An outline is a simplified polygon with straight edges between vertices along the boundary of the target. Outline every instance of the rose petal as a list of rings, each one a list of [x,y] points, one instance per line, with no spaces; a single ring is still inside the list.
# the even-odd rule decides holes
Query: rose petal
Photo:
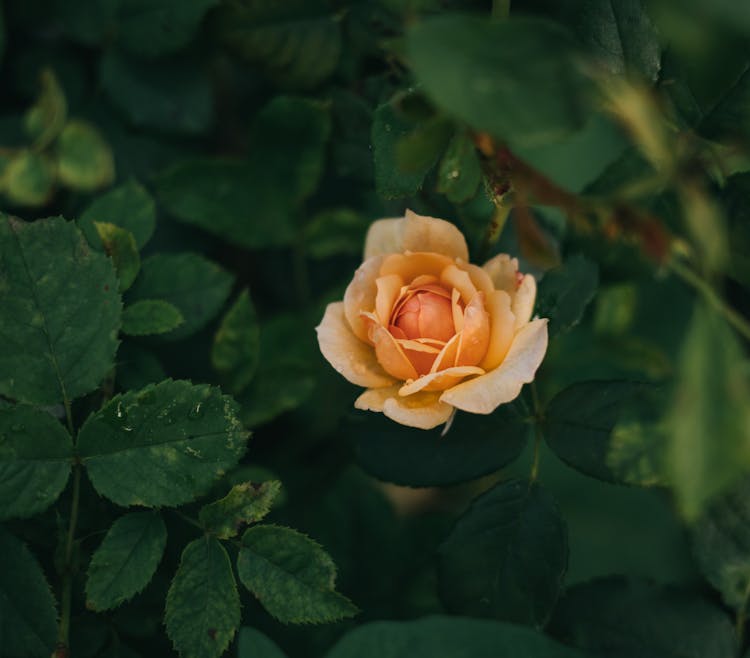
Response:
[[[426,344],[417,340],[397,340],[407,357],[419,375],[423,375],[430,372],[434,362],[441,349],[432,345]]]
[[[506,291],[513,297],[515,294],[518,284],[517,277],[518,267],[518,260],[505,254],[499,254],[484,264],[483,268],[490,277],[496,289]]]
[[[465,304],[469,304],[478,291],[467,272],[458,268],[455,264],[451,264],[444,268],[440,275],[441,281],[445,286],[459,290],[462,300]]]
[[[436,372],[454,366],[461,336],[460,334],[456,334],[444,346],[432,365],[430,372]]]
[[[457,366],[424,375],[413,381],[403,385],[399,390],[399,395],[404,396],[408,396],[413,395],[421,391],[443,391],[458,384],[464,378],[471,375],[481,375],[486,374],[484,370],[475,366]]]
[[[401,292],[401,289],[404,283],[402,278],[397,273],[376,278],[376,290],[375,311],[381,324],[389,325],[391,312]]]
[[[511,309],[511,299],[507,292],[499,290],[494,292],[487,298],[486,306],[490,319],[490,334],[488,348],[484,358],[478,365],[488,371],[494,370],[501,364],[511,345],[515,332],[515,317]]]
[[[404,219],[381,219],[372,223],[366,236],[364,255],[365,259],[378,255],[415,251],[432,252],[446,255],[452,259],[459,258],[468,261],[468,250],[465,239],[456,226],[451,223],[441,219],[418,215],[407,209]]]
[[[356,270],[353,278],[346,290],[343,299],[345,315],[354,334],[361,340],[369,343],[368,327],[363,321],[360,315],[361,310],[369,312],[374,311],[377,291],[376,282],[383,259],[381,255],[367,260]]]
[[[519,330],[523,326],[528,323],[531,318],[535,302],[537,289],[535,278],[529,274],[525,274],[517,290],[512,302],[512,310],[515,316],[515,330]]]
[[[463,309],[459,303],[460,297],[460,293],[455,287],[452,291],[452,295],[451,299],[452,303],[452,310],[455,332],[458,333],[463,329],[463,324],[464,320]]]
[[[460,263],[460,268],[465,270],[469,275],[475,287],[486,295],[488,295],[496,288],[489,274],[482,268],[476,265],[468,263]]]
[[[419,377],[417,372],[395,339],[387,329],[378,323],[376,318],[371,314],[361,314],[369,324],[369,336],[375,348],[375,352],[378,362],[388,374],[398,379],[404,380]]]
[[[456,358],[455,366],[477,366],[487,353],[490,336],[490,322],[488,313],[485,309],[484,293],[478,292],[464,310],[464,323]]]
[[[336,302],[328,305],[322,320],[316,329],[320,349],[323,355],[332,366],[349,381],[359,386],[380,387],[389,385],[393,382],[393,378],[389,377],[377,361],[373,348],[369,345],[364,343],[355,336],[345,318],[343,302]]]
[[[507,356],[498,368],[476,378],[459,384],[443,393],[440,399],[444,402],[463,410],[473,413],[488,414],[500,405],[516,398],[520,392],[523,384],[531,382],[546,352],[548,339],[547,328],[547,319],[537,319],[524,326],[516,335]]]
[[[424,275],[429,275],[439,277],[442,271],[453,262],[449,257],[437,253],[417,252],[413,252],[406,254],[393,254],[384,257],[380,269],[380,275],[399,274],[407,285]]]
[[[366,390],[355,402],[355,407],[359,409],[382,412],[388,417],[401,424],[422,429],[431,429],[446,422],[450,417],[453,411],[452,407],[439,401],[439,393],[421,392],[405,398],[398,396],[398,386]]]

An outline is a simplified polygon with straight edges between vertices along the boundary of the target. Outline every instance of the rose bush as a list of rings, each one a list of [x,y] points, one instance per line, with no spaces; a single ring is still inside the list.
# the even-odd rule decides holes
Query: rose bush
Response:
[[[401,424],[428,429],[447,422],[456,409],[485,415],[518,396],[524,383],[532,381],[547,349],[547,319],[531,319],[536,295],[535,277],[519,273],[517,260],[500,253],[481,267],[469,263],[467,243],[459,230],[449,222],[407,211],[404,218],[376,220],[371,226],[365,241],[364,260],[347,288],[342,302],[329,303],[317,331],[320,350],[329,363],[350,382],[368,389],[355,400],[356,408],[380,412]]]

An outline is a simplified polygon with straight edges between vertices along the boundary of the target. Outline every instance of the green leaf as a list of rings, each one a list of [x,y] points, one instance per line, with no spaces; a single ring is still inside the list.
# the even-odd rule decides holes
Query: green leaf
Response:
[[[576,383],[557,394],[549,404],[545,412],[544,425],[544,435],[548,445],[561,460],[582,473],[609,482],[621,482],[620,476],[610,468],[608,457],[611,448],[610,442],[614,428],[626,410],[647,387],[644,383],[614,380],[610,381],[593,381]]]
[[[286,654],[271,640],[265,635],[259,631],[250,627],[242,627],[238,635],[237,652],[237,658],[286,658]]]
[[[4,166],[2,180],[2,189],[9,202],[17,205],[34,206],[43,206],[50,200],[55,182],[55,166],[48,156],[27,150],[22,150],[11,157],[9,162]]]
[[[438,175],[437,190],[448,198],[452,203],[463,203],[473,197],[480,183],[482,176],[480,163],[474,143],[466,133],[457,133],[452,139],[440,163]]]
[[[88,570],[86,584],[86,607],[97,612],[112,609],[131,598],[145,587],[153,576],[162,557],[166,543],[167,535],[166,528],[160,515],[154,511],[128,513],[118,519],[107,532],[101,544],[93,554]]]
[[[56,500],[65,487],[71,470],[73,455],[73,446],[71,438],[58,421],[48,414],[29,406],[19,404],[0,409],[0,520],[18,517],[29,517],[44,511]]]
[[[218,658],[228,647],[240,622],[240,601],[230,561],[225,549],[215,538],[206,536],[192,541],[183,551],[179,567],[167,594],[165,620],[167,633],[182,658]]]
[[[640,77],[652,82],[657,79],[661,66],[661,49],[657,32],[640,0],[585,0],[582,5],[575,4],[575,30],[581,41],[598,61],[613,75],[627,74]]]
[[[734,138],[750,140],[750,67],[748,67],[734,84],[702,121],[698,128],[700,133],[713,140],[724,141]]]
[[[80,120],[72,120],[67,123],[56,142],[57,172],[61,184],[75,190],[92,191],[108,185],[113,182],[115,175],[115,168],[113,155],[109,145],[95,127],[88,123]]]
[[[203,134],[209,129],[213,121],[213,103],[211,81],[199,67],[184,58],[169,60],[149,61],[127,58],[115,51],[109,51],[100,61],[100,78],[102,86],[114,104],[131,124],[140,128],[152,128],[166,133]]]
[[[95,389],[112,367],[117,344],[117,333],[120,324],[121,302],[117,290],[117,281],[111,261],[103,255],[92,251],[74,224],[55,218],[26,223],[0,215],[0,261],[3,273],[0,288],[0,336],[0,393],[10,398],[38,404],[51,404],[78,397]]]
[[[407,622],[380,621],[363,625],[348,633],[327,653],[326,658],[530,658],[583,658],[582,654],[570,648],[558,644],[543,634],[524,627],[494,621],[444,616],[433,616]]]
[[[338,20],[322,0],[291,0],[281,3],[270,0],[232,0],[224,4],[216,18],[217,29],[222,41],[236,53],[249,61],[260,65],[276,83],[285,86],[304,89],[313,87],[319,84],[333,73],[338,63],[341,49],[341,34]]]
[[[439,115],[431,118],[417,125],[417,127],[399,140],[396,145],[396,164],[399,170],[406,173],[417,172],[428,172],[435,164],[444,151],[454,131],[452,123]]]
[[[520,454],[528,438],[529,426],[510,406],[504,405],[488,416],[458,412],[446,436],[441,436],[442,428],[428,431],[396,426],[390,420],[369,414],[359,422],[354,421],[344,426],[343,431],[352,436],[356,446],[358,462],[369,473],[382,480],[416,487],[449,485],[472,480],[494,472],[515,460]]]
[[[551,319],[548,326],[550,336],[567,331],[579,323],[589,302],[593,299],[599,283],[598,266],[582,255],[578,254],[567,259],[563,265],[546,272],[540,283],[537,304],[537,315]]]
[[[199,514],[199,519],[205,530],[221,539],[228,539],[237,535],[242,525],[255,523],[261,520],[270,512],[274,502],[280,491],[281,487],[281,481],[268,481],[257,485],[252,482],[246,482],[233,486],[229,493],[223,498],[202,508]]]
[[[46,148],[61,132],[67,119],[67,104],[64,93],[51,69],[44,69],[40,75],[40,92],[35,104],[25,113],[24,124],[26,131],[33,141],[35,150],[40,151]]]
[[[247,435],[237,418],[237,406],[231,398],[222,395],[218,389],[204,385],[192,385],[188,382],[167,380],[139,391],[117,395],[100,410],[88,418],[79,433],[78,449],[91,481],[97,491],[119,505],[174,506],[194,500],[238,461],[244,452]]]
[[[183,161],[161,173],[157,178],[156,185],[159,198],[169,213],[182,222],[198,227],[242,247],[253,248],[288,245],[293,241],[295,233],[294,216],[301,204],[315,191],[323,171],[325,148],[331,129],[329,113],[321,104],[307,100],[282,96],[276,98],[263,108],[256,118],[251,133],[249,161],[202,159]]]
[[[469,124],[473,129],[487,132],[510,143],[531,145],[553,141],[583,126],[588,113],[585,107],[585,81],[576,64],[574,42],[559,25],[529,18],[514,18],[498,21],[467,16],[453,15],[430,18],[419,22],[407,32],[406,52],[413,72],[425,91],[440,108]]]
[[[727,490],[750,465],[750,437],[746,429],[750,426],[750,390],[743,364],[743,353],[735,337],[724,321],[703,305],[698,305],[681,350],[673,399],[667,417],[669,435],[667,449],[667,468],[681,512],[689,520],[695,520],[711,499]]]
[[[619,577],[611,577],[573,586],[559,603],[550,627],[553,634],[563,641],[598,655],[605,655],[610,658],[732,658],[737,654],[732,625],[723,612],[699,597],[676,588],[662,587],[637,580],[629,580]]]
[[[293,241],[294,233],[290,221],[293,205],[287,191],[254,165],[246,162],[203,158],[183,161],[160,173],[156,180],[156,193],[167,212],[180,221],[200,228],[242,247],[255,248],[286,245]]]
[[[380,195],[386,198],[394,198],[414,195],[421,187],[425,177],[440,154],[435,152],[434,159],[411,171],[403,171],[398,164],[397,151],[400,143],[417,129],[417,125],[398,112],[391,101],[378,107],[374,113],[371,136],[374,157],[376,189]]]
[[[140,269],[140,257],[133,234],[115,224],[103,222],[94,222],[94,226],[100,238],[106,252],[112,260],[118,275],[119,283],[119,290],[123,292],[129,288],[135,280]]]
[[[218,312],[230,294],[233,281],[232,276],[219,266],[199,255],[190,253],[177,253],[175,254],[155,254],[143,260],[140,275],[129,292],[127,299],[131,303],[139,301],[160,299],[168,302],[177,308],[184,318],[184,323],[166,337],[172,341],[191,335],[206,325]]]
[[[538,484],[514,480],[499,484],[476,499],[457,522],[450,535],[440,547],[440,583],[441,595],[448,609],[461,614],[489,617],[542,627],[548,618],[556,602],[567,566],[568,556],[567,530],[555,503]]]
[[[179,309],[172,304],[163,300],[155,299],[151,300],[141,300],[125,307],[122,318],[122,333],[129,335],[136,336],[162,334],[172,331],[184,323],[184,319]]]
[[[253,428],[268,422],[286,412],[297,408],[310,396],[315,387],[315,379],[310,372],[310,368],[303,365],[282,362],[277,364],[261,365],[249,386],[241,395],[239,401],[242,407],[241,418],[246,427]]]
[[[260,331],[254,307],[247,290],[243,290],[225,315],[214,338],[211,353],[212,364],[216,371],[221,374],[226,384],[226,389],[234,394],[240,393],[252,380],[258,364]]]
[[[609,451],[606,457],[606,465],[618,482],[644,487],[664,486],[669,483],[664,471],[664,450],[666,443],[666,434],[663,422],[652,422],[629,419],[619,422],[613,429],[610,437]]]
[[[37,658],[48,658],[53,652],[57,635],[57,616],[54,599],[49,585],[37,561],[22,543],[0,526],[0,553],[3,557],[3,568],[0,572],[0,636],[4,655]]]
[[[217,0],[118,0],[117,41],[118,45],[136,55],[146,57],[153,57],[176,52],[189,43],[197,32],[206,13],[210,8],[217,4]]]
[[[368,226],[368,223],[363,216],[354,210],[347,208],[335,208],[318,212],[305,224],[304,231],[305,248],[307,256],[314,259],[321,260],[340,254],[353,255],[360,255]]]
[[[703,574],[721,594],[724,601],[728,606],[739,608],[747,604],[750,585],[750,480],[744,478],[732,490],[709,507],[704,514],[691,529],[691,535],[694,553]]]
[[[349,600],[335,591],[335,565],[326,552],[310,538],[292,529],[273,525],[253,526],[244,533],[237,563],[238,574],[241,581],[257,598],[269,613],[283,623],[317,623],[334,621],[353,616],[359,611]]]
[[[99,243],[93,222],[104,222],[117,225],[133,234],[139,250],[149,241],[154,231],[156,216],[155,204],[152,198],[144,187],[133,179],[108,191],[95,199],[86,209],[78,220],[79,227],[92,245],[96,247]]]

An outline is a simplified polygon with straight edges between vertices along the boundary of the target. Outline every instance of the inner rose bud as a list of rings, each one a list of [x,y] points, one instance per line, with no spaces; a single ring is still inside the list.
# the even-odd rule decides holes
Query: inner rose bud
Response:
[[[451,300],[447,291],[445,296],[431,291],[422,290],[411,295],[399,309],[393,323],[397,328],[401,329],[408,339],[427,338],[447,342],[455,333]]]

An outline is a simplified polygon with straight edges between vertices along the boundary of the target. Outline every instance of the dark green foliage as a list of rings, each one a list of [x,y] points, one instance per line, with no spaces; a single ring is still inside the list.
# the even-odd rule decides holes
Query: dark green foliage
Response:
[[[580,322],[587,305],[592,299],[598,285],[598,273],[596,265],[581,255],[574,255],[561,266],[546,273],[539,286],[537,310],[540,316],[550,318],[549,331],[551,335],[568,330]]]
[[[725,602],[730,606],[737,607],[745,605],[746,593],[750,585],[750,538],[747,520],[750,503],[747,480],[743,479],[737,486],[710,507],[691,530],[695,555],[705,576],[720,592]]]
[[[504,623],[433,615],[422,620],[406,622],[378,622],[367,625],[345,636],[328,654],[328,658],[423,658],[454,658],[461,656],[476,658],[509,658],[522,655],[526,658],[571,658],[582,657],[580,653],[553,642],[539,633],[523,627]]]
[[[637,580],[610,578],[572,587],[561,601],[551,625],[553,633],[567,643],[598,655],[614,658],[624,658],[636,655],[646,658],[670,657],[709,658],[728,658],[735,655],[735,643],[729,619],[721,610],[698,596],[669,587],[662,587]]]
[[[143,658],[298,658],[748,658],[750,409],[750,123],[747,2],[730,0],[51,0],[0,1],[0,657]],[[464,235],[471,265],[492,260],[491,283],[479,269],[468,269],[478,291],[452,364],[461,368],[485,342],[484,302],[493,350],[473,375],[476,396],[442,395],[438,387],[402,396],[402,381],[386,383],[363,331],[348,331],[373,308],[397,322],[386,307],[410,280],[369,279],[383,263],[362,264],[368,234],[384,246],[417,228],[410,250],[463,250],[459,240],[431,224],[375,224],[379,218],[402,218],[407,210],[449,221]],[[458,269],[417,285],[463,288],[449,312],[456,330],[473,290]],[[448,421],[425,431],[352,406],[365,389],[383,387],[361,398],[406,422]],[[446,399],[487,413],[454,413]],[[405,349],[430,350],[422,338]],[[489,400],[516,396],[493,410]]]
[[[197,254],[184,253],[180,254],[156,254],[142,261],[141,273],[128,295],[127,299],[135,303],[145,300],[163,300],[178,310],[183,321],[179,322],[175,312],[164,311],[170,314],[172,321],[166,324],[172,328],[168,337],[174,340],[188,336],[205,326],[217,313],[229,295],[232,283],[232,276],[214,263]]]
[[[87,576],[86,592],[87,596],[87,608],[94,610],[103,610],[114,608],[140,591],[147,585],[160,562],[167,538],[165,525],[157,512],[136,512],[122,516],[113,524],[99,547],[92,557]]]
[[[0,519],[31,516],[47,509],[57,498],[66,485],[71,470],[73,447],[71,438],[60,423],[51,416],[33,407],[22,404],[0,407]]]
[[[194,500],[236,463],[244,452],[247,435],[238,419],[236,402],[207,385],[191,385],[188,381],[168,381],[115,397],[85,423],[80,432],[78,447],[89,477],[97,491],[121,506],[135,505],[148,506],[178,505]]]
[[[240,581],[255,595],[270,614],[284,623],[318,623],[338,620],[355,615],[358,609],[347,599],[335,590],[336,567],[326,552],[310,538],[292,529],[273,525],[262,525],[247,530],[243,536],[237,566]]]
[[[28,223],[0,215],[0,257],[4,284],[0,290],[0,335],[0,393],[13,399],[42,404],[71,400],[96,388],[113,364],[120,322],[121,306],[114,269],[110,260],[89,247],[75,225],[60,218]]]
[[[182,554],[179,567],[174,577],[167,596],[165,616],[165,626],[174,646],[181,655],[192,657],[221,656],[231,641],[240,622],[240,601],[230,561],[226,551],[216,538],[204,537],[189,543]]]
[[[549,446],[562,460],[583,473],[610,482],[621,481],[618,472],[614,472],[610,456],[613,430],[627,409],[646,387],[641,383],[624,381],[595,381],[575,384],[558,394],[550,403],[545,412],[545,437]]]
[[[544,625],[557,599],[568,560],[567,534],[564,522],[554,502],[544,490],[535,483],[513,480],[498,485],[475,500],[458,522],[447,539],[440,547],[440,584],[442,596],[448,609],[453,612],[538,626]]]
[[[576,66],[574,41],[559,25],[528,18],[497,22],[475,17],[439,16],[418,24],[408,32],[407,53],[416,76],[436,104],[477,130],[488,132],[513,144],[530,145],[552,141],[583,126],[586,115],[585,80]],[[495,47],[499,43],[504,44],[502,49]]]
[[[3,556],[3,567],[0,578],[0,636],[3,640],[2,647],[4,654],[9,656],[22,655],[43,658],[48,657],[54,648],[56,633],[56,612],[54,599],[49,586],[39,565],[26,546],[0,526],[0,550]]]
[[[440,486],[471,480],[496,471],[516,459],[523,449],[528,436],[528,425],[511,407],[502,407],[490,416],[477,416],[459,412],[445,436],[441,436],[442,428],[429,431],[394,426],[388,420],[376,417],[357,423],[353,422],[345,426],[345,431],[354,438],[360,464],[370,473],[386,481],[412,486]]]

